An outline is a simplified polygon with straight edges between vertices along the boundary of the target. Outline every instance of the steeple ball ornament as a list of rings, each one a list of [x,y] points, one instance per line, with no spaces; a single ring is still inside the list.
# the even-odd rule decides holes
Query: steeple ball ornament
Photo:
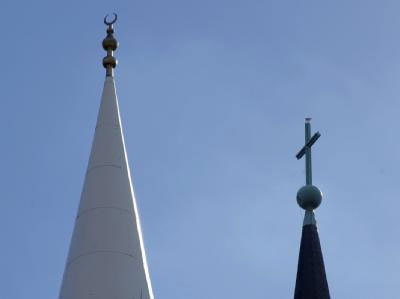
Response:
[[[102,45],[104,50],[107,51],[107,55],[103,58],[103,65],[105,69],[106,67],[106,76],[113,76],[113,70],[117,65],[117,61],[115,57],[114,58],[113,53],[118,47],[118,42],[113,35],[114,32],[113,25],[117,20],[117,14],[113,12],[114,18],[110,21],[107,20],[108,16],[107,14],[104,19],[104,24],[108,25],[107,31],[107,35],[105,39],[103,40]]]
[[[301,187],[297,193],[296,199],[299,206],[305,210],[311,211],[317,208],[318,208],[321,203],[322,199],[322,193],[316,186],[312,185],[306,185],[302,187]]]

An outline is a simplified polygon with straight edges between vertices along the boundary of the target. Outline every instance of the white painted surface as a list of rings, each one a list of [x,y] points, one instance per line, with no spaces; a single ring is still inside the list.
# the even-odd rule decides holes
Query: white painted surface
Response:
[[[132,187],[128,162],[124,142],[114,81],[112,77],[106,77],[92,148],[79,207],[60,293],[60,299],[153,299],[150,281],[141,233],[140,223],[135,199]]]

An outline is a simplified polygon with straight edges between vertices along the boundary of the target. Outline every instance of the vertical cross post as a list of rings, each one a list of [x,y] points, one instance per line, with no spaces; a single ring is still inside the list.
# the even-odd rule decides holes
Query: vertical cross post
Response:
[[[312,166],[311,151],[311,147],[307,145],[311,138],[311,129],[310,118],[306,118],[305,125],[305,154],[306,178],[306,185],[312,185]]]
[[[306,177],[306,185],[312,185],[312,168],[311,149],[312,145],[316,142],[321,135],[319,132],[315,133],[311,138],[311,118],[306,118],[305,121],[305,144],[301,150],[300,150],[296,156],[297,159],[301,159],[305,154]]]

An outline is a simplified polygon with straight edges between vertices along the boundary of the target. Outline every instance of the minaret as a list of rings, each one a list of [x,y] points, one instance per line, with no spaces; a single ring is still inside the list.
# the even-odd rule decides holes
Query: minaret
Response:
[[[294,299],[329,299],[330,297],[323,259],[314,211],[320,204],[322,200],[322,193],[316,186],[312,185],[311,147],[317,140],[321,136],[319,132],[315,133],[311,138],[311,118],[306,118],[305,125],[305,145],[296,156],[300,160],[305,154],[306,166],[306,185],[301,188],[297,194],[297,201],[300,207],[304,209],[305,211],[299,257]]]
[[[148,270],[142,237],[137,205],[135,200],[125,146],[113,74],[117,63],[113,53],[118,48],[118,43],[113,35],[114,31],[113,26],[118,17],[114,13],[114,20],[108,21],[105,17],[104,22],[107,26],[107,35],[103,42],[103,48],[107,51],[107,55],[103,60],[103,64],[106,70],[106,75],[94,137],[74,229],[59,298],[67,299],[154,299],[153,295]]]

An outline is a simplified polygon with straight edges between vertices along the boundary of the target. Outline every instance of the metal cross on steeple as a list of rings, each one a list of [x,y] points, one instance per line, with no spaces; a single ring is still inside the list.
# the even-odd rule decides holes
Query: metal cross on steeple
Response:
[[[306,118],[305,121],[305,144],[301,150],[300,150],[296,156],[297,160],[301,159],[304,155],[306,156],[305,161],[306,159],[306,185],[312,185],[312,169],[311,152],[311,148],[314,143],[318,140],[321,135],[318,131],[311,138],[311,123],[310,125],[311,118]]]
[[[311,123],[310,125],[311,118],[305,118],[305,144],[295,157],[300,160],[305,154],[306,166],[306,185],[300,188],[296,197],[298,205],[306,211],[305,216],[304,225],[311,224],[316,224],[315,220],[313,210],[317,208],[320,204],[322,200],[322,193],[317,187],[312,184],[312,170],[311,153],[311,149],[312,145],[316,142],[321,135],[319,132],[315,133],[311,138]]]

